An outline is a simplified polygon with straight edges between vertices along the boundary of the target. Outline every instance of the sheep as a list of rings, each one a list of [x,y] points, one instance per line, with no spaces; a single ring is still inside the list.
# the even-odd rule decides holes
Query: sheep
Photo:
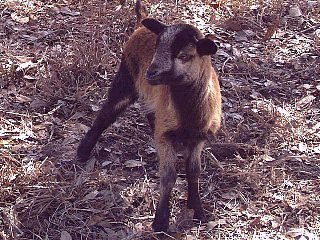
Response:
[[[152,227],[155,232],[168,231],[169,221],[169,203],[171,192],[176,180],[177,174],[175,163],[177,158],[177,145],[182,145],[185,153],[186,167],[186,175],[188,187],[187,207],[194,210],[194,218],[205,222],[206,218],[199,195],[200,155],[208,134],[216,134],[220,127],[221,117],[221,96],[218,78],[211,61],[211,55],[216,53],[218,47],[210,38],[206,37],[193,25],[183,23],[167,25],[153,18],[146,18],[140,23],[144,26],[137,28],[125,45],[119,69],[108,92],[108,97],[94,122],[92,127],[87,133],[78,147],[77,154],[79,161],[86,161],[90,157],[90,153],[103,131],[111,125],[126,108],[140,98],[145,104],[149,111],[148,118],[154,131],[154,138],[159,160],[160,184],[160,197]]]

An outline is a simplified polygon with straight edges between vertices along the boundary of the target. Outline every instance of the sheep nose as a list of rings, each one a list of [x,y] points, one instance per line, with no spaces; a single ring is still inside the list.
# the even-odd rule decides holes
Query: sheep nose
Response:
[[[150,66],[147,71],[146,74],[146,79],[151,80],[155,78],[161,74],[161,72],[158,67],[154,65],[150,65]]]

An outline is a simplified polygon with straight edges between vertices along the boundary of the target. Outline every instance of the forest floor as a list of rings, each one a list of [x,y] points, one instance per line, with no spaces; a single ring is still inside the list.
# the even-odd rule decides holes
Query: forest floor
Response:
[[[157,234],[152,232],[151,226],[159,193],[158,163],[151,131],[139,103],[135,104],[104,133],[94,151],[92,158],[85,165],[76,163],[75,152],[79,142],[91,125],[102,103],[119,64],[123,45],[133,31],[135,20],[133,2],[88,0],[82,1],[0,0],[0,218],[0,239],[157,239]],[[223,101],[223,126],[217,138],[209,141],[203,152],[200,186],[201,196],[209,223],[191,222],[191,212],[186,209],[186,189],[185,172],[182,159],[178,158],[179,174],[171,199],[170,233],[164,239],[320,239],[320,2],[311,0],[291,1],[199,1],[188,0],[174,1],[151,1],[144,1],[151,16],[168,23],[183,21],[194,24],[206,34],[213,33],[220,48],[213,58],[220,78]],[[226,158],[213,156],[213,142],[242,144],[256,150]]]

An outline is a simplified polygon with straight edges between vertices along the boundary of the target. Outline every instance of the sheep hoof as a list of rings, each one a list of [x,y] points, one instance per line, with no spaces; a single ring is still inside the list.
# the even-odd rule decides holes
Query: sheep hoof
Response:
[[[208,221],[203,209],[198,209],[200,210],[195,210],[194,215],[194,219],[201,221],[203,223],[208,222]]]
[[[80,145],[77,151],[77,161],[81,162],[85,162],[89,160],[90,156],[90,152],[86,151],[83,147],[82,149]]]
[[[158,208],[156,215],[152,225],[154,232],[166,232],[168,230],[169,224],[169,212],[165,210],[161,211],[160,212]]]

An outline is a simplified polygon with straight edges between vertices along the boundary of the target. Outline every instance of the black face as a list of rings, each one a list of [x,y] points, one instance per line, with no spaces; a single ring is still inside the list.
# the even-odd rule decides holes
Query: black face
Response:
[[[177,85],[189,82],[199,74],[199,64],[201,61],[202,56],[216,52],[216,45],[211,40],[205,39],[200,31],[192,25],[184,24],[179,24],[168,26],[153,19],[146,19],[141,23],[154,33],[158,34],[156,49],[156,51],[151,64],[146,73],[146,78],[151,85],[165,84],[170,85]],[[205,46],[207,41],[211,41],[211,45]],[[202,49],[203,46],[208,49]]]

